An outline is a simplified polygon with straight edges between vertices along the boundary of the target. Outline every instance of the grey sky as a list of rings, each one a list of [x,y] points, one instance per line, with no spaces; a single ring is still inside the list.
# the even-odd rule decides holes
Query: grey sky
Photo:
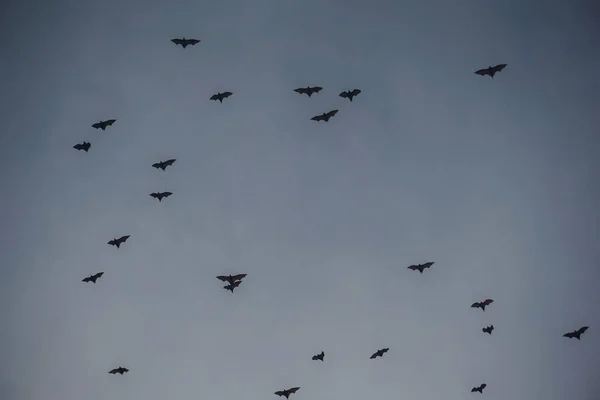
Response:
[[[483,399],[598,399],[600,362],[599,327],[599,142],[600,104],[599,6],[590,1],[381,1],[377,2],[341,1],[54,1],[3,2],[0,115],[3,122],[0,144],[5,194],[0,198],[2,265],[0,269],[0,398],[7,400],[52,399],[274,399],[275,390],[300,386],[293,400],[392,398],[422,400],[479,398],[469,388],[486,381]],[[249,274],[235,294],[224,291],[215,275],[244,272]],[[474,69],[505,62],[509,66],[493,79],[473,75]],[[168,41],[181,36],[202,39],[200,44],[183,50]],[[311,99],[293,92],[294,87],[320,85],[325,89]],[[407,265],[431,260],[437,263],[422,275],[406,270]],[[335,108],[341,111],[328,123],[315,123],[308,118]],[[591,326],[580,342],[560,336],[583,325]],[[104,132],[93,130],[89,124],[113,117],[118,121]],[[340,90],[361,88],[362,92],[352,103],[337,96]],[[487,297],[497,300],[485,313],[468,306]],[[178,161],[164,173],[149,166],[168,157]],[[132,238],[118,251],[106,241],[129,233]],[[235,93],[221,104],[207,100],[219,90]],[[167,190],[175,195],[158,204],[148,193]],[[127,376],[111,376],[106,372],[119,364],[131,369]],[[98,270],[106,272],[96,285],[79,282]],[[93,144],[88,155],[71,147],[85,139]],[[382,346],[392,348],[382,359],[367,359]],[[491,338],[480,330],[490,322],[497,327]],[[322,365],[309,358],[322,350],[327,354]]]

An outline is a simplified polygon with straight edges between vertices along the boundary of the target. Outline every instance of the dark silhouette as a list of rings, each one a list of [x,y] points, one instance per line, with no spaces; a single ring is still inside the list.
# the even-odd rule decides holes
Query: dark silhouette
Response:
[[[416,271],[417,270],[422,274],[424,270],[431,267],[435,262],[429,262],[422,264],[412,265],[406,268]]]
[[[174,44],[183,46],[182,47],[182,48],[186,48],[189,45],[193,46],[198,43],[200,43],[200,40],[194,39],[176,38],[171,40]]]
[[[584,326],[579,329],[572,332],[567,333],[562,336],[565,337],[572,339],[573,338],[580,340],[581,335],[586,332],[589,328],[588,326]]]
[[[485,333],[487,333],[491,335],[493,330],[495,329],[493,325],[492,325],[482,328],[482,331]]]
[[[222,103],[223,99],[230,97],[233,93],[231,92],[226,92],[220,93],[220,92],[216,94],[212,96],[211,96],[210,100],[218,101]]]
[[[160,203],[164,197],[165,198],[166,198],[172,195],[174,193],[170,192],[153,192],[155,193],[151,193],[150,196],[159,200]]]
[[[172,165],[176,160],[177,159],[168,159],[170,160],[162,161],[152,164],[152,168],[153,167],[157,169],[161,169],[164,171],[167,167]]]
[[[237,275],[221,276],[217,276],[216,278],[224,282],[228,282],[231,286],[232,285],[237,281],[241,281],[245,276],[246,278],[247,274],[239,274]]]
[[[507,65],[508,64],[501,64],[494,66],[495,67],[490,66],[487,68],[478,70],[474,73],[481,76],[485,76],[488,75],[492,78],[493,78],[495,74],[503,70]]]
[[[324,351],[320,352],[322,353],[312,356],[312,360],[318,361],[316,360],[324,361]]]
[[[488,306],[495,301],[491,299],[487,299],[482,302],[476,302],[471,305],[472,308],[481,308],[484,312],[487,305]]]
[[[85,140],[83,143],[74,145],[73,148],[79,150],[77,151],[83,150],[87,153],[91,145],[89,142],[85,142]]]
[[[378,350],[372,355],[371,355],[370,359],[374,359],[378,357],[383,357],[384,354],[389,351],[389,348],[384,348],[379,350]]]
[[[236,288],[243,282],[240,280],[235,282],[234,282],[223,287],[223,288],[232,292],[233,293],[235,288]]]
[[[86,283],[91,282],[95,284],[97,279],[99,279],[105,273],[103,272],[99,272],[83,279],[83,280],[81,281]]]
[[[288,398],[289,400],[289,395],[294,393],[298,391],[301,388],[299,387],[294,387],[292,388],[280,391],[275,392],[274,394],[280,396],[285,396],[287,400]]]
[[[487,386],[485,383],[482,383],[481,385],[477,387],[473,387],[471,390],[472,394],[474,392],[480,392],[481,394],[483,393],[483,389]]]
[[[109,119],[111,120],[102,121],[93,124],[92,127],[96,129],[98,129],[105,130],[108,126],[112,126],[116,120],[117,119]]]
[[[118,247],[116,248],[120,248],[120,245],[127,241],[130,236],[131,235],[126,235],[116,239],[116,238],[108,242],[109,245],[112,245]]]
[[[315,87],[311,87],[301,88],[294,89],[294,91],[300,94],[305,94],[309,97],[311,97],[313,93],[318,93],[324,88],[316,86]]]
[[[338,112],[339,110],[335,109],[337,110],[332,110],[326,113],[324,113],[320,115],[312,117],[311,120],[318,121],[323,121],[328,122],[331,117],[335,116]]]
[[[122,375],[130,370],[128,369],[120,366],[117,368],[113,369],[109,371],[109,374],[113,374],[113,375],[117,374],[117,373]]]
[[[355,89],[351,91],[344,91],[339,94],[339,96],[343,98],[348,98],[352,103],[353,98],[357,96],[357,95],[361,93],[361,90],[357,89]]]

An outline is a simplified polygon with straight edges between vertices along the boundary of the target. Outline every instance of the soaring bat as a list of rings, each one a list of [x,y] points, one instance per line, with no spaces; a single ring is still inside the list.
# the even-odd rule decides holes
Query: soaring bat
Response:
[[[222,103],[223,99],[230,97],[233,93],[231,92],[226,92],[220,93],[220,92],[216,94],[212,96],[211,96],[210,100],[218,101]]]
[[[481,76],[489,75],[492,79],[493,78],[495,74],[503,70],[507,65],[508,64],[501,64],[494,66],[495,67],[489,66],[488,68],[476,70],[475,73]]]
[[[301,94],[305,94],[309,97],[311,97],[313,93],[318,93],[324,88],[316,86],[315,87],[311,87],[301,88],[294,89],[295,92]]]
[[[476,302],[471,305],[472,308],[480,308],[484,311],[485,311],[485,307],[490,305],[490,304],[494,302],[495,301],[491,299],[487,299],[482,302]]]
[[[243,278],[247,276],[247,274],[239,274],[237,275],[221,276],[217,276],[216,278],[224,282],[229,282],[227,283],[232,284],[237,281],[241,281]]]
[[[320,115],[312,117],[311,120],[318,121],[323,121],[328,122],[331,117],[335,116],[338,112],[339,110],[335,109],[337,110],[332,110],[326,113],[324,113]]]
[[[383,357],[384,354],[389,351],[389,348],[384,348],[379,350],[378,350],[372,355],[371,355],[370,359],[374,359],[378,357]]]
[[[168,159],[170,160],[162,161],[152,164],[152,168],[153,167],[157,169],[161,169],[164,171],[167,167],[172,165],[176,160],[177,159]]]
[[[586,332],[589,328],[588,326],[584,326],[579,329],[572,332],[567,333],[562,336],[565,337],[572,339],[573,338],[580,340],[581,335]]]
[[[414,271],[418,270],[421,274],[423,273],[424,269],[430,268],[434,263],[435,262],[426,262],[428,263],[412,265],[406,268],[413,270]]]
[[[491,335],[493,330],[495,329],[493,325],[492,325],[482,328],[482,331],[485,333],[487,333]]]
[[[473,387],[471,390],[472,394],[474,392],[480,392],[481,394],[483,393],[483,389],[487,386],[485,383],[482,383],[481,385],[477,387]]]
[[[95,284],[97,279],[101,277],[105,273],[103,272],[99,272],[83,279],[82,282],[89,283],[87,282],[91,282]]]
[[[111,120],[102,121],[93,124],[92,127],[96,129],[98,129],[105,130],[108,126],[112,126],[116,120],[117,119],[109,119]]]
[[[324,361],[324,351],[320,352],[322,353],[312,356],[312,360],[317,360]]]
[[[223,287],[223,288],[232,292],[233,293],[235,288],[236,288],[243,282],[240,280],[227,285]]]
[[[164,197],[165,198],[166,198],[172,195],[174,193],[170,192],[153,192],[155,193],[151,193],[150,196],[159,200],[160,203]]]
[[[174,44],[183,46],[182,47],[182,48],[186,48],[189,45],[193,46],[194,45],[201,42],[199,41],[201,40],[193,39],[180,38],[176,38],[171,40]]]
[[[292,388],[275,392],[274,394],[280,396],[285,396],[287,400],[288,398],[289,400],[289,395],[290,395],[296,392],[301,388],[299,387],[294,387]]]
[[[339,96],[343,98],[348,98],[352,103],[353,98],[357,96],[357,95],[361,93],[361,90],[357,89],[355,89],[351,91],[344,91],[339,94]]]
[[[131,235],[126,235],[117,239],[117,238],[114,239],[108,242],[109,245],[112,245],[117,247],[118,249],[120,246],[120,245],[127,241],[130,236]]]
[[[89,142],[85,142],[85,140],[83,143],[74,145],[73,148],[79,150],[77,151],[83,150],[87,153],[91,145]]]
[[[117,373],[122,375],[130,370],[128,369],[120,366],[117,368],[113,369],[108,372],[109,374],[113,374],[113,375],[117,374]]]

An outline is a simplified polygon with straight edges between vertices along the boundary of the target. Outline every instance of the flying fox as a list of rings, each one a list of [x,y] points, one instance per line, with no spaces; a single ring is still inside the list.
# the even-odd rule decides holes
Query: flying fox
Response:
[[[503,70],[507,65],[508,64],[499,64],[495,66],[494,67],[490,66],[487,68],[477,70],[475,73],[481,76],[485,76],[488,75],[492,78],[493,78],[495,74]]]
[[[109,245],[112,245],[118,247],[116,248],[120,248],[120,245],[127,241],[130,236],[131,235],[126,235],[117,239],[117,238],[114,239],[108,242]]]
[[[116,119],[108,119],[110,120],[102,121],[92,124],[91,126],[96,129],[100,129],[104,131],[108,126],[112,126],[116,121]]]
[[[86,142],[84,141],[83,143],[74,145],[73,148],[79,151],[82,150],[83,150],[87,153],[91,146],[92,145],[88,142]]]
[[[482,302],[476,302],[471,305],[472,308],[481,308],[484,312],[487,305],[488,306],[495,301],[491,299],[487,299]]]
[[[157,169],[161,169],[164,171],[167,167],[172,165],[176,160],[177,159],[168,159],[170,160],[162,161],[152,164],[152,168],[153,167]]]
[[[357,95],[361,93],[361,90],[357,89],[355,89],[351,91],[344,91],[339,94],[340,97],[349,99],[352,103],[353,98],[357,96]]]
[[[312,356],[312,360],[318,361],[316,360],[324,361],[324,351],[320,352],[322,353]]]
[[[472,394],[474,392],[480,392],[481,394],[483,393],[483,389],[487,386],[485,383],[482,383],[481,385],[477,387],[473,387],[471,390]]]
[[[160,203],[164,197],[165,198],[166,198],[172,195],[174,193],[170,192],[153,192],[155,193],[151,193],[150,196],[159,200]]]
[[[424,270],[431,267],[435,262],[426,262],[428,263],[412,265],[406,268],[416,271],[417,270],[422,274]]]
[[[283,396],[287,398],[285,399],[289,399],[289,396],[292,394],[297,392],[300,388],[301,387],[294,387],[292,388],[275,392],[274,394],[279,396]]]
[[[313,96],[311,95],[317,93],[318,93],[324,88],[317,86],[313,87],[300,88],[294,89],[295,92],[301,94],[305,94],[309,97]]]
[[[189,45],[193,46],[198,43],[200,43],[200,40],[194,39],[178,38],[174,38],[176,39],[171,39],[172,42],[177,45],[181,45],[184,49]]]
[[[371,355],[370,359],[374,359],[378,357],[383,357],[384,354],[389,351],[389,348],[384,348],[379,350],[378,350],[372,355]]]
[[[323,121],[328,122],[331,117],[335,116],[338,112],[339,110],[335,109],[337,110],[332,110],[326,113],[312,117],[311,120],[316,121]]]
[[[113,374],[114,375],[118,373],[119,374],[123,375],[123,374],[128,372],[130,370],[128,369],[120,366],[117,368],[113,369],[108,372],[109,374]]]
[[[83,279],[83,280],[81,281],[86,283],[91,282],[95,284],[97,279],[99,279],[105,273],[103,272],[99,272]]]
[[[210,100],[218,101],[222,103],[223,100],[229,97],[234,93],[230,92],[226,92],[220,93],[220,92],[216,94],[212,96],[211,96]]]
[[[584,326],[579,329],[572,332],[567,333],[562,336],[565,337],[572,339],[573,338],[580,340],[581,335],[586,332],[589,328],[588,326]]]

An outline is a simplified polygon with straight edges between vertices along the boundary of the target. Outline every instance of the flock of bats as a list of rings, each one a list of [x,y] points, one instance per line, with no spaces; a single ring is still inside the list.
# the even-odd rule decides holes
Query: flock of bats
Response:
[[[233,292],[240,285],[247,274],[216,276],[218,280],[226,283],[223,289]],[[500,64],[475,71],[476,75],[493,77],[505,68],[508,64]],[[177,38],[171,40],[174,44],[179,45],[184,49],[188,46],[193,46],[201,42],[196,39]],[[315,86],[314,87],[298,88],[293,91],[299,94],[305,94],[309,97],[322,91],[323,87]],[[335,109],[328,112],[312,117],[313,121],[328,121],[337,114],[339,110]],[[413,271],[419,271],[422,275],[425,269],[430,269],[435,263],[430,261],[422,264],[409,265],[407,268]],[[587,331],[590,327],[584,326],[579,329],[566,333],[562,337],[581,339],[581,335]],[[95,123],[90,126],[96,129],[105,130],[116,122],[116,118]],[[351,101],[362,92],[359,88],[342,92],[338,95]],[[301,387],[293,387],[288,389],[277,391],[273,394],[289,399],[290,395],[296,393]],[[165,171],[167,167],[172,166],[176,159],[170,159],[152,164],[152,167]],[[210,100],[222,102],[234,94],[228,91],[211,95]],[[470,307],[479,308],[483,311],[495,301],[489,298],[479,302],[474,302]],[[107,243],[118,248],[129,239],[131,235],[125,235],[111,240]],[[160,201],[174,194],[170,192],[154,192],[149,195]],[[91,282],[95,284],[97,280],[103,276],[104,272],[99,272],[81,280],[86,283]],[[370,356],[370,360],[382,357],[390,348],[384,348],[378,350]],[[130,369],[120,366],[109,371],[112,375],[127,373]],[[72,147],[87,152],[91,146],[90,142],[83,142]],[[478,392],[482,394],[487,385],[483,383],[478,386],[472,388],[471,392]],[[324,362],[325,354],[323,350],[320,354],[312,356],[312,360]],[[490,325],[481,329],[484,333],[491,335],[495,325]]]

